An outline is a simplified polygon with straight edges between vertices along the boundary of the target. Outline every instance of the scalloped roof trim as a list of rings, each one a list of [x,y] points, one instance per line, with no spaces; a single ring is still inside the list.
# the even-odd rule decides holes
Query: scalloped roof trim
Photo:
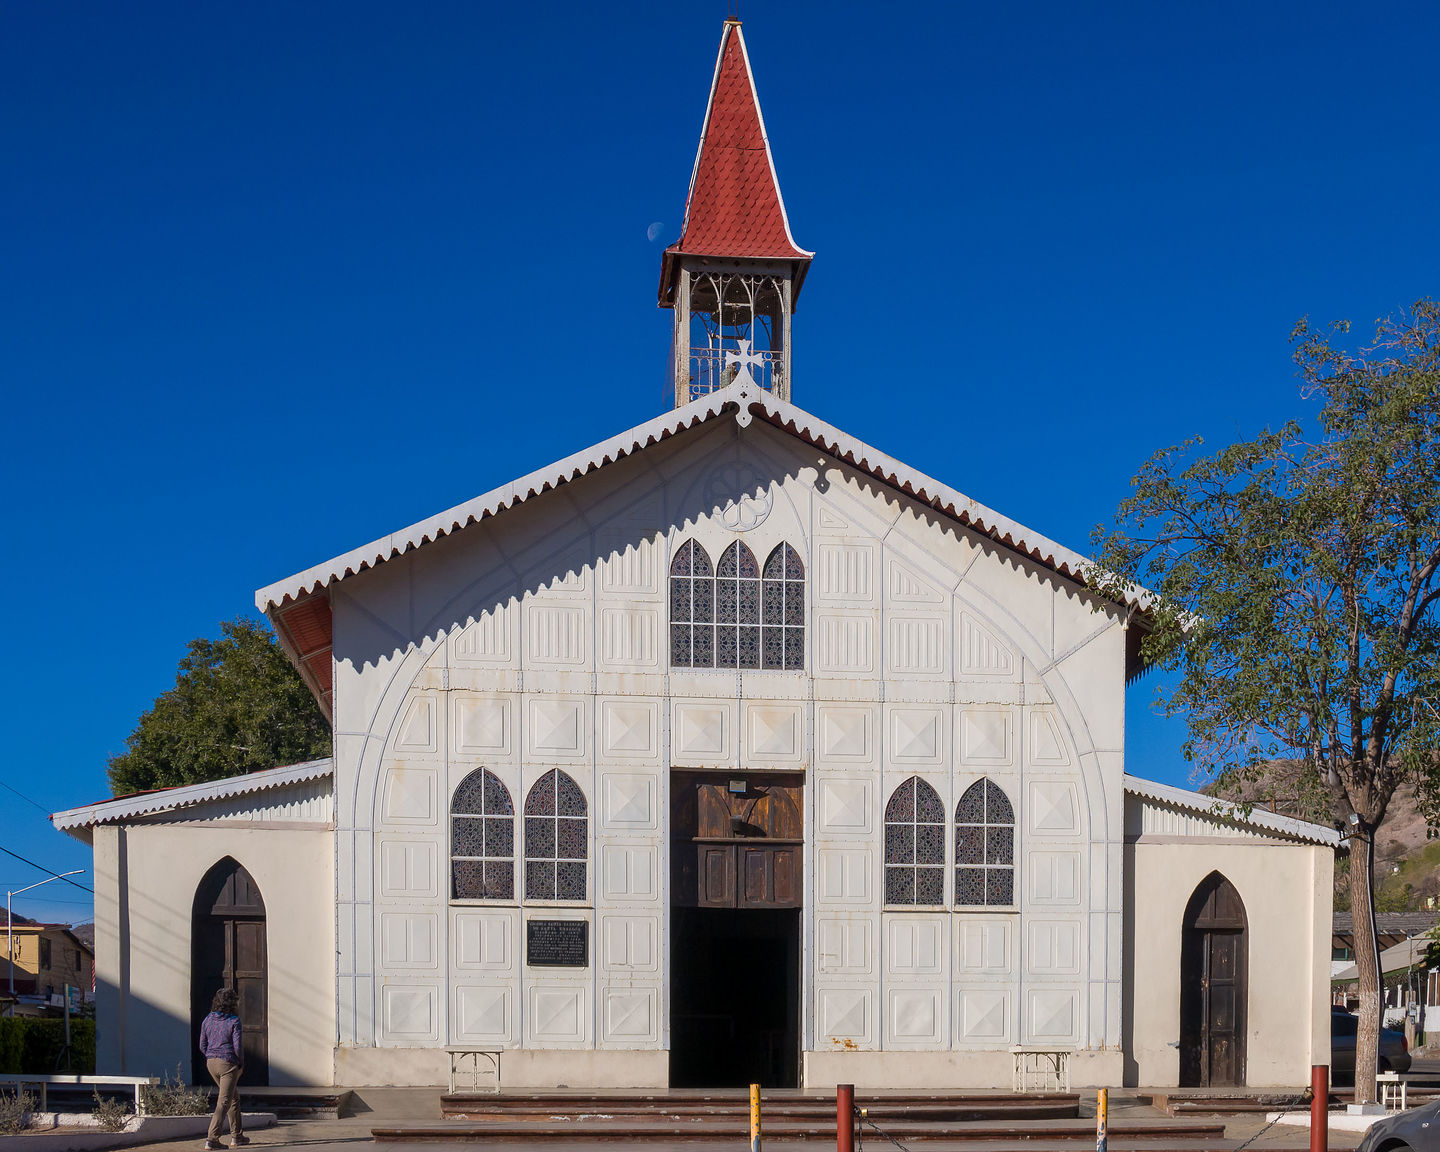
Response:
[[[737,382],[450,509],[258,590],[254,602],[261,612],[274,609],[474,524],[684,431],[732,413],[746,413],[764,420],[1046,567],[1084,584],[1089,559],[1002,515],[794,405],[748,383]],[[1144,592],[1131,603],[1143,604]]]
[[[1342,847],[1342,837],[1333,828],[1255,807],[1246,812],[1243,805],[1230,801],[1136,777],[1127,773],[1123,778],[1126,793],[1154,801],[1180,807],[1200,814],[1282,834],[1294,838],[1335,848]]]
[[[262,792],[296,783],[333,776],[333,758],[324,758],[297,764],[261,770],[215,781],[144,791],[55,813],[50,818],[54,828],[65,831],[121,821],[158,812],[178,810],[215,800]]]

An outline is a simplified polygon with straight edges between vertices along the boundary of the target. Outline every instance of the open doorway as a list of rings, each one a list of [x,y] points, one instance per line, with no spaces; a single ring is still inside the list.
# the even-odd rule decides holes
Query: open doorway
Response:
[[[798,1085],[799,955],[800,917],[799,909],[733,909],[676,907],[671,919],[671,1087],[732,1087],[758,1083],[767,1088],[794,1087]]]

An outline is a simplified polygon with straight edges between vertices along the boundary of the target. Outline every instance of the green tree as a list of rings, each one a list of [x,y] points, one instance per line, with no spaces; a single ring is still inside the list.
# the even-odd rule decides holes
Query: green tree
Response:
[[[1341,346],[1348,324],[1317,333],[1302,320],[1292,335],[1303,398],[1318,403],[1310,434],[1297,422],[1204,456],[1197,441],[1158,453],[1144,465],[1109,531],[1097,528],[1098,586],[1112,597],[1139,597],[1148,606],[1143,656],[1173,673],[1158,694],[1162,709],[1187,721],[1186,757],[1222,789],[1245,782],[1267,760],[1285,756],[1301,762],[1310,785],[1324,791],[1333,820],[1349,837],[1348,899],[1357,924],[1373,923],[1375,833],[1401,780],[1414,778],[1433,826],[1440,792],[1436,747],[1440,702],[1440,628],[1437,623],[1440,557],[1440,303],[1423,299],[1405,313],[1379,321],[1374,344],[1350,353]],[[1373,930],[1355,932],[1362,1007],[1357,1056],[1357,1098],[1373,1101],[1380,1015],[1378,949]]]
[[[155,700],[128,738],[125,752],[108,760],[108,776],[113,795],[206,781],[331,755],[330,729],[312,696],[263,622],[245,617],[221,623],[222,637],[191,640],[187,654],[179,663],[175,686]]]

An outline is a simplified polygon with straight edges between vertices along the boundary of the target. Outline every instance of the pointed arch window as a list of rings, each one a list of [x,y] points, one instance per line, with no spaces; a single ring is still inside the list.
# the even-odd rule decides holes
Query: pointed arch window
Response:
[[[766,561],[762,579],[762,604],[761,627],[762,667],[769,669],[801,669],[804,665],[804,567],[796,550],[787,543],[780,543],[770,554]]]
[[[756,668],[760,666],[761,632],[761,574],[759,565],[751,549],[741,541],[735,541],[725,550],[717,566],[715,584],[716,666],[728,668]]]
[[[587,803],[579,786],[567,773],[552,769],[535,782],[526,797],[524,815],[525,897],[529,899],[582,901],[586,898],[587,824]]]
[[[957,805],[955,836],[955,902],[957,906],[1011,906],[1015,903],[1014,880],[1014,843],[1015,823],[1012,805],[1003,791],[986,777],[966,788]]]
[[[944,904],[945,808],[936,789],[918,777],[910,777],[892,793],[885,810],[885,904],[890,905],[940,905]]]
[[[509,791],[495,774],[485,769],[477,769],[464,778],[454,792],[451,805],[452,899],[512,900],[514,896],[514,807]]]
[[[695,540],[687,540],[680,546],[670,566],[671,664],[677,667],[713,667],[715,663],[715,593],[714,574],[709,555]]]

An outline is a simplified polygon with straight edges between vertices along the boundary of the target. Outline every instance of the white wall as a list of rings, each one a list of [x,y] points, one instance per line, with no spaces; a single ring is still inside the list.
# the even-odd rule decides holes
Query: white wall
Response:
[[[803,1047],[818,1052],[1002,1051],[1022,1040],[1116,1053],[1120,1041],[1123,632],[1071,584],[1000,549],[760,422],[742,430],[728,420],[671,440],[334,588],[340,1035],[343,1045],[394,1047],[398,1079],[404,1050],[464,1042],[531,1050],[660,1051],[667,1047],[668,795],[670,765],[807,770]],[[448,900],[448,796],[467,773],[483,765],[501,777],[518,808],[535,778],[559,766],[582,785],[591,815],[590,898],[582,904],[461,904]],[[761,561],[782,540],[798,549],[808,572],[805,671],[689,671],[669,668],[667,571],[675,549],[693,537],[717,560],[729,541],[742,537]],[[1008,793],[1020,826],[1016,907],[982,913],[883,908],[883,809],[891,791],[911,774],[931,782],[951,814],[964,787],[987,775]],[[528,970],[520,953],[524,919],[570,916],[591,922],[592,962],[587,970]]]
[[[229,855],[245,867],[257,884],[266,905],[270,1084],[275,1085],[329,1084],[333,1081],[334,1017],[334,893],[333,832],[323,828],[236,827],[214,822],[201,825],[161,824],[106,825],[94,829],[97,979],[97,1072],[130,1075],[191,1075],[190,1026],[191,913],[197,885],[214,864]]]
[[[1329,1064],[1329,967],[1334,851],[1321,845],[1219,837],[1207,840],[1160,839],[1126,845],[1126,934],[1132,973],[1127,980],[1127,1084],[1161,1087],[1179,1085],[1180,969],[1182,926],[1187,903],[1197,886],[1212,872],[1221,872],[1236,888],[1247,913],[1248,993],[1246,1016],[1246,1080],[1249,1087],[1300,1087],[1308,1083],[1312,1064]]]

